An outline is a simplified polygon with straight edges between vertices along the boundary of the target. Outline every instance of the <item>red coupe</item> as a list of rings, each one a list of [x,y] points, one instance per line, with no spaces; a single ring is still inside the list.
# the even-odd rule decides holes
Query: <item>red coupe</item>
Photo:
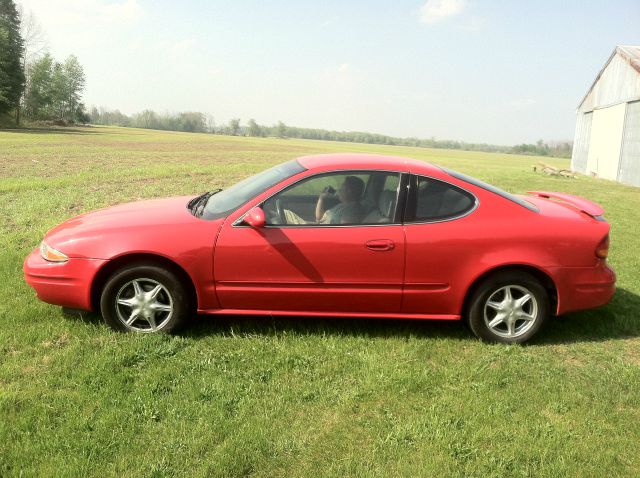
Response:
[[[195,198],[183,197],[135,202],[80,215],[52,229],[24,263],[26,279],[41,300],[70,309],[100,311],[106,322],[116,330],[145,332],[174,331],[195,313],[286,316],[326,316],[465,320],[475,335],[485,340],[521,344],[536,334],[548,316],[607,304],[615,290],[615,274],[606,263],[610,228],[599,205],[569,194],[531,191],[527,196],[513,195],[459,173],[413,159],[372,155],[338,154],[303,157],[266,170],[225,190],[209,192]]]

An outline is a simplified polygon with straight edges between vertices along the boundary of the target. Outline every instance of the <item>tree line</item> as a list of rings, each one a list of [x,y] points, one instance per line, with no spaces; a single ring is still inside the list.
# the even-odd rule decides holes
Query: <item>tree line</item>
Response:
[[[109,125],[173,131],[177,131],[203,133],[210,133],[214,131],[213,121],[211,116],[198,112],[182,112],[174,114],[167,113],[161,114],[151,110],[145,110],[139,113],[129,116],[117,110],[109,110],[103,107],[99,108],[94,106],[89,109],[88,116],[88,122],[97,125]]]
[[[50,121],[60,124],[89,121],[81,98],[85,87],[85,75],[81,64],[75,56],[71,55],[63,62],[56,61],[46,50],[43,33],[34,16],[17,8],[14,0],[0,0],[0,124],[8,124],[14,122],[19,125],[23,119],[29,122],[42,121]]]
[[[205,133],[239,136],[293,138],[372,144],[408,146],[430,148],[455,149],[461,150],[561,157],[571,157],[572,146],[571,142],[560,142],[546,143],[540,140],[534,144],[522,144],[514,146],[496,145],[484,143],[473,143],[449,140],[439,140],[434,138],[422,139],[415,137],[397,137],[365,132],[350,132],[290,126],[280,121],[272,125],[260,125],[253,119],[249,119],[246,125],[241,124],[240,118],[234,118],[221,125],[216,125],[211,115],[198,112],[166,113],[161,114],[148,110],[129,116],[117,110],[110,110],[103,108],[92,107],[89,112],[89,121],[93,124]]]

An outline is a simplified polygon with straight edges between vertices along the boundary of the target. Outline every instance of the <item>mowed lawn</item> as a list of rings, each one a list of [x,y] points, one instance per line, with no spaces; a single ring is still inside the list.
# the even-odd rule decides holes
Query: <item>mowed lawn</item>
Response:
[[[640,189],[592,178],[562,179],[531,172],[539,158],[494,154],[312,141],[230,137],[115,128],[94,127],[45,131],[0,132],[0,476],[256,476],[261,477],[496,476],[640,476]],[[22,261],[50,228],[71,216],[104,206],[146,198],[197,193],[229,185],[266,167],[304,154],[349,151],[397,154],[431,161],[478,177],[510,191],[549,190],[578,194],[602,204],[612,225],[610,261],[618,274],[618,292],[608,307],[552,319],[535,342],[527,346],[490,345],[479,342],[459,323],[390,320],[233,318],[197,317],[181,336],[148,336],[112,333],[95,314],[83,319],[64,316],[59,308],[39,302],[22,278]],[[568,160],[546,159],[547,163],[568,167]]]

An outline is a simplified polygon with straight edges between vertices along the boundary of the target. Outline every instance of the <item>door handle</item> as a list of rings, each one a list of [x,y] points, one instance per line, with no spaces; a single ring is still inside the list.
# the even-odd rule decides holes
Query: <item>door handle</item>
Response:
[[[369,249],[373,251],[389,251],[394,249],[395,245],[392,240],[384,239],[379,239],[377,240],[370,240],[365,243],[365,246]]]

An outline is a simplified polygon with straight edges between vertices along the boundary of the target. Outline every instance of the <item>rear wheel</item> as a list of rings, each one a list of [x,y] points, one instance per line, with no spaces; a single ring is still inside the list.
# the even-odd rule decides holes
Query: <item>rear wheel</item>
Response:
[[[522,343],[532,338],[538,331],[548,316],[549,306],[549,299],[546,289],[532,276],[524,272],[515,271],[495,274],[486,279],[474,292],[469,303],[467,314],[468,325],[476,336],[486,341],[506,343]]]
[[[147,333],[158,332],[173,332],[183,325],[192,312],[191,304],[187,290],[174,273],[167,269],[159,266],[147,264],[133,264],[124,267],[113,274],[106,283],[102,293],[100,305],[102,314],[106,323],[116,330]]]

